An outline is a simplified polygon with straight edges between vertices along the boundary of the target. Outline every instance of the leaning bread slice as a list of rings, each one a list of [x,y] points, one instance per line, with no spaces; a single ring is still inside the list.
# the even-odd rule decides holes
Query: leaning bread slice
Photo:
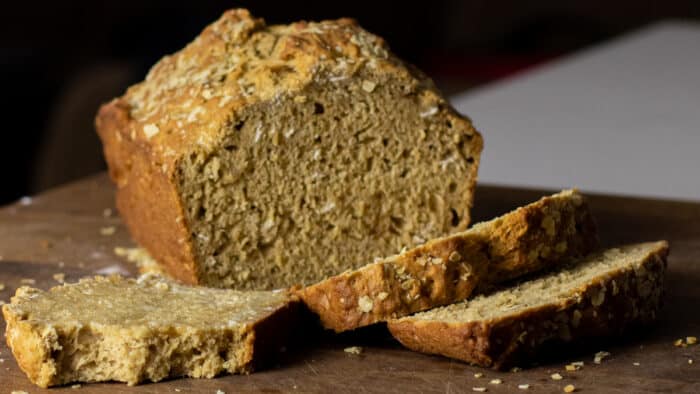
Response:
[[[547,267],[567,257],[585,255],[597,247],[597,236],[592,217],[584,197],[577,190],[567,190],[523,207],[493,220],[475,225],[472,229],[453,235],[429,241],[425,244],[392,257],[380,260],[353,271],[348,271],[302,289],[299,294],[308,307],[318,315],[324,327],[340,332],[462,300],[468,297],[477,286],[487,286]]]
[[[241,292],[181,286],[154,276],[145,276],[138,280],[112,276],[84,279],[77,283],[55,287],[48,291],[25,287],[19,288],[11,303],[3,306],[3,313],[7,323],[6,339],[20,367],[34,384],[45,387],[75,382],[120,381],[133,385],[143,381],[158,381],[169,377],[184,376],[210,378],[222,373],[247,373],[283,344],[285,330],[277,329],[295,324],[297,302],[284,291]]]
[[[558,342],[567,342],[580,338],[617,334],[630,325],[653,320],[661,304],[668,246],[665,241],[624,246],[607,250],[568,264],[553,272],[510,288],[479,297],[472,300],[435,309],[389,322],[388,326],[393,336],[408,348],[425,353],[439,354],[482,366],[502,369],[530,356],[543,346]]]

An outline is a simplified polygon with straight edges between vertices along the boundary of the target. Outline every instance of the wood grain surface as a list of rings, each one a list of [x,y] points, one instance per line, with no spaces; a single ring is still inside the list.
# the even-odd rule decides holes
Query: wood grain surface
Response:
[[[223,376],[213,380],[180,379],[131,387],[121,383],[84,384],[78,389],[65,387],[43,390],[31,384],[19,369],[4,341],[0,345],[0,394],[22,389],[30,393],[67,391],[83,393],[159,393],[163,392],[204,393],[277,392],[390,393],[424,392],[469,393],[475,387],[486,387],[489,393],[525,392],[540,393],[561,393],[566,385],[573,384],[580,393],[700,392],[700,345],[676,348],[672,343],[678,338],[700,335],[700,203],[676,202],[593,195],[590,200],[605,245],[621,243],[668,239],[671,245],[665,306],[655,326],[629,333],[623,337],[585,343],[575,348],[563,347],[542,359],[540,365],[517,372],[498,373],[440,357],[420,354],[403,349],[381,325],[337,336],[329,333],[312,333],[306,341],[290,347],[280,358],[275,367],[247,376]],[[0,283],[4,284],[0,300],[7,302],[23,279],[34,279],[37,287],[46,289],[58,284],[53,275],[63,273],[68,282],[99,273],[136,274],[136,268],[113,253],[115,246],[134,246],[113,207],[113,188],[106,176],[102,174],[18,202],[0,209]],[[532,201],[550,192],[487,186],[479,186],[473,220],[485,220]],[[593,355],[602,349],[613,354],[599,365],[593,363]],[[573,361],[585,361],[583,369],[573,372],[565,371],[564,365]],[[361,346],[365,350],[358,356],[343,352],[347,346]],[[111,227],[117,230],[111,235],[103,235],[101,229]],[[565,379],[555,382],[549,375],[559,372]],[[491,379],[502,379],[502,384],[490,384]],[[517,388],[522,384],[529,384],[527,391]],[[479,371],[484,377],[474,378]]]

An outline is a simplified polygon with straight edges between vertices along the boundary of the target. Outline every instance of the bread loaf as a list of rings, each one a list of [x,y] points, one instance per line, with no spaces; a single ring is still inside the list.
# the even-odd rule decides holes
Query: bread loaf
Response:
[[[455,112],[426,76],[393,56],[384,41],[348,19],[315,23],[300,22],[285,26],[269,26],[244,10],[230,10],[182,50],[159,61],[143,81],[101,108],[95,121],[113,182],[117,185],[117,206],[134,239],[148,250],[170,274],[185,283],[243,289],[271,289],[297,284],[312,284],[337,273],[362,266],[374,256],[389,256],[402,248],[467,228],[482,141],[469,120]]]
[[[144,381],[159,381],[170,377],[183,376],[210,378],[222,373],[248,373],[278,351],[299,317],[298,302],[287,293],[266,291],[244,292],[182,286],[155,276],[145,276],[137,280],[114,276],[82,279],[79,283],[62,285],[47,291],[26,287],[20,287],[10,303],[2,306],[6,324],[6,339],[20,367],[34,384],[45,387],[75,382],[122,381],[131,385]]]
[[[462,300],[468,297],[476,287],[486,287],[551,266],[568,258],[584,255],[594,250],[598,243],[596,228],[585,198],[577,190],[566,190],[515,210],[491,221],[480,223],[467,231],[434,240],[398,255],[371,263],[364,267],[337,275],[302,289],[299,294],[308,307],[318,315],[324,327],[340,332]]]
[[[388,326],[394,337],[407,347],[420,352],[443,355],[481,366],[501,369],[529,359],[543,346],[590,337],[618,334],[631,325],[649,322],[654,319],[661,305],[668,244],[662,241],[613,248],[565,265],[552,272],[535,279],[525,281],[515,286],[464,302],[430,310],[389,322]]]

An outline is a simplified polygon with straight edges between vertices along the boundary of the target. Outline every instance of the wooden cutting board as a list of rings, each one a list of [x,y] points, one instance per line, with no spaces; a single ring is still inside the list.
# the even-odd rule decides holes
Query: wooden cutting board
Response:
[[[518,372],[499,373],[474,367],[442,357],[419,354],[404,349],[388,335],[383,325],[337,336],[326,332],[292,348],[282,355],[276,367],[247,376],[226,376],[211,380],[180,379],[132,387],[120,383],[84,384],[76,392],[94,393],[175,392],[190,393],[289,392],[370,392],[393,393],[418,392],[472,393],[474,387],[486,387],[489,393],[514,392],[561,393],[565,385],[572,384],[582,393],[700,392],[700,346],[675,347],[674,340],[688,336],[700,336],[700,203],[676,202],[593,195],[590,202],[598,221],[602,240],[607,246],[620,243],[667,239],[671,244],[665,308],[654,326],[611,340],[586,343],[577,349],[562,348],[538,366]],[[0,283],[4,284],[0,299],[7,302],[23,279],[45,289],[58,284],[54,274],[64,274],[67,282],[98,273],[136,274],[136,268],[112,253],[116,246],[133,246],[113,206],[113,188],[105,175],[98,175],[13,204],[0,209]],[[532,201],[550,192],[488,186],[480,186],[477,191],[473,220],[485,220]],[[0,394],[21,390],[34,393],[74,390],[69,387],[43,390],[31,384],[17,366],[4,341],[0,346]],[[564,365],[573,361],[585,361],[583,369],[573,372],[564,371]],[[612,354],[599,365],[593,363],[593,355],[602,349]],[[358,356],[343,352],[348,346],[362,346],[364,351]],[[549,375],[559,372],[565,379],[555,382]],[[501,385],[491,384],[490,379],[502,379]],[[529,383],[527,392],[517,387]],[[476,378],[474,373],[483,373],[484,377]]]

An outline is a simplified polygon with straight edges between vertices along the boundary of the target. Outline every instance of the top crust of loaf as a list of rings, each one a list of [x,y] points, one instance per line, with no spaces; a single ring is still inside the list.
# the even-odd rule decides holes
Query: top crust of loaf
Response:
[[[299,22],[288,25],[266,26],[262,19],[252,17],[246,9],[234,9],[224,13],[219,20],[210,25],[192,42],[179,52],[163,58],[152,68],[143,82],[129,88],[125,95],[102,106],[96,120],[98,131],[109,127],[105,122],[120,113],[128,119],[119,131],[122,136],[147,147],[166,172],[172,171],[179,156],[190,151],[192,146],[208,147],[215,143],[225,130],[220,126],[235,123],[235,114],[238,110],[262,101],[273,100],[281,95],[298,91],[316,79],[341,80],[353,75],[364,66],[372,67],[379,74],[391,74],[401,78],[414,79],[426,88],[424,93],[428,111],[445,106],[444,101],[434,89],[432,82],[416,70],[407,68],[389,52],[388,47],[382,39],[362,29],[351,19],[316,22]]]

